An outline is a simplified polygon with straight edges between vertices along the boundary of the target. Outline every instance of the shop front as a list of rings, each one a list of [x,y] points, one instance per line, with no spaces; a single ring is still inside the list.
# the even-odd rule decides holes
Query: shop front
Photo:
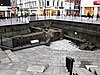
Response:
[[[40,16],[44,16],[44,10],[42,9],[40,10],[38,10],[38,15]]]
[[[80,12],[80,6],[81,5],[77,4],[75,5],[74,6],[74,15],[79,16]]]
[[[94,14],[94,8],[92,7],[86,7],[85,10],[85,14],[87,17],[88,12],[92,17]]]
[[[97,15],[98,14],[100,14],[100,0],[81,0],[81,11],[80,11],[82,16],[87,16],[87,12],[88,13],[92,16],[92,14],[95,18]]]
[[[45,10],[42,9],[37,12],[39,12],[39,16],[46,16],[44,15],[48,16],[52,16],[56,15],[56,10],[50,9],[43,9]]]
[[[5,12],[4,11],[0,11],[0,17],[4,17],[5,16]]]
[[[10,7],[3,6],[3,8],[1,5],[0,10],[0,17],[10,17],[10,10],[9,9]]]
[[[46,16],[54,16],[55,12],[53,9],[46,9]]]
[[[24,15],[28,15],[29,13],[29,12],[28,8],[21,8],[20,11],[21,15],[20,16]]]

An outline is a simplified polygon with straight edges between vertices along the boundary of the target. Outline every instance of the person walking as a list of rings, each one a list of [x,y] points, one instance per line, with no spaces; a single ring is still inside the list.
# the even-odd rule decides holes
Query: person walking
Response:
[[[88,11],[87,15],[88,19],[86,20],[89,20],[91,15],[90,14]]]
[[[99,16],[99,14],[97,14],[96,21],[98,20]]]

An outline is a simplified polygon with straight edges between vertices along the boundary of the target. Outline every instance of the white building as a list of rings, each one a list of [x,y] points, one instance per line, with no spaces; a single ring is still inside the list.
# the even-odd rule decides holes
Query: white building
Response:
[[[9,8],[12,8],[9,6],[0,6],[0,17],[10,17],[11,13],[10,15],[10,12]]]
[[[10,4],[10,0],[0,0],[0,17],[10,17],[10,8],[11,8]]]
[[[59,13],[59,15],[63,15],[64,13],[64,4],[65,0],[17,0],[17,8],[18,6],[21,11],[20,13],[24,14],[23,15],[27,13],[31,14],[29,15],[36,14],[42,16],[44,16],[46,13],[46,16],[51,16],[58,15],[58,11]]]
[[[98,12],[99,14],[100,12],[100,0],[96,1],[98,0],[81,0],[81,11],[80,9],[81,15],[87,15],[88,12],[92,15],[96,16]]]
[[[64,7],[66,8],[64,8],[66,11],[66,15],[72,15],[74,12],[74,2],[65,2],[65,6]]]

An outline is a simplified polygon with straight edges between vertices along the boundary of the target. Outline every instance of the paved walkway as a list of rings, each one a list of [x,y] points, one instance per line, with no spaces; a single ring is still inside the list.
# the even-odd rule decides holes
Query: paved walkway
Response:
[[[3,52],[6,56],[6,57],[9,61],[5,62],[1,62],[0,67],[0,75],[69,75],[69,73],[65,67],[66,59],[66,57],[71,57],[75,59],[74,65],[74,69],[76,69],[73,71],[77,71],[77,74],[80,69],[81,71],[81,68],[79,69],[79,66],[80,68],[84,63],[84,66],[87,62],[87,64],[98,65],[96,66],[100,67],[100,50],[94,51],[89,51],[77,50],[77,46],[73,46],[74,50],[72,49],[66,48],[69,47],[70,46],[72,47],[71,43],[67,40],[65,40],[61,40],[61,42],[62,44],[62,41],[63,41],[64,44],[65,44],[67,45],[65,45],[61,44],[59,45],[58,49],[54,49],[55,47],[56,45],[57,47],[56,42],[55,42],[51,43],[51,45],[51,46],[44,46],[45,45],[29,48],[25,49],[13,52],[12,52],[9,50],[8,50],[4,52]],[[35,72],[33,66],[36,65],[41,66],[41,65],[46,67],[47,69],[42,72]],[[80,75],[95,75],[92,73],[87,72],[89,73],[87,74],[85,73],[87,70],[82,69],[83,70],[86,71],[78,74]],[[63,50],[59,49],[61,45],[64,45],[63,46],[62,46]],[[68,44],[68,41],[70,45],[69,45],[67,44],[66,43],[67,42]],[[56,41],[59,43],[60,41]],[[52,46],[52,43],[53,45],[55,46]],[[66,46],[68,46],[66,47],[64,46]],[[2,54],[0,55],[2,56]],[[4,58],[0,58],[2,59]],[[37,69],[39,69],[38,67]],[[55,45],[54,45],[54,44],[55,43]]]

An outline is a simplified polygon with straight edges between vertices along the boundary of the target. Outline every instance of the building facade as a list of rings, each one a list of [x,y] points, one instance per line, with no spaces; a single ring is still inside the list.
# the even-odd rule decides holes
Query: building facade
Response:
[[[18,13],[16,12],[18,12],[17,1],[18,0],[11,0],[11,16],[13,17],[17,16]]]
[[[76,15],[80,15],[80,0],[65,0],[65,5],[66,15],[72,15],[72,16],[76,14]]]
[[[19,12],[21,16],[21,14],[26,15],[24,14],[34,15],[35,14],[41,16],[46,16],[44,15],[49,16],[62,16],[60,15],[64,16],[69,15],[74,15],[74,13],[77,13],[79,16],[80,10],[80,0],[17,0],[17,7],[19,7],[20,12]]]
[[[20,14],[21,13],[24,15],[27,13],[31,14],[29,15],[36,14],[42,16],[46,15],[47,16],[61,15],[65,14],[64,13],[64,4],[65,0],[17,0],[17,8],[18,6],[20,10]]]
[[[93,14],[95,18],[97,14],[100,14],[100,0],[81,0],[81,11],[80,9],[81,15],[87,15],[87,13],[90,13],[91,17]]]
[[[10,17],[10,11],[11,5],[10,0],[0,0],[0,17]]]

